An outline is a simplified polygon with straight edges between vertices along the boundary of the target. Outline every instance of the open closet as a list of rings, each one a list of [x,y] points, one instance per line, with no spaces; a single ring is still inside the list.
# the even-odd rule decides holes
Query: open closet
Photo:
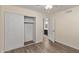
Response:
[[[35,42],[35,17],[32,17],[24,16],[24,45],[30,44]]]
[[[25,46],[23,45],[29,45],[27,44],[35,43],[36,39],[36,29],[35,31],[36,28],[35,17],[30,17],[18,14],[9,12],[6,12],[5,15],[5,41],[4,39],[5,43],[4,41],[5,48],[4,46],[5,49],[4,50],[6,51],[18,48],[23,47]]]

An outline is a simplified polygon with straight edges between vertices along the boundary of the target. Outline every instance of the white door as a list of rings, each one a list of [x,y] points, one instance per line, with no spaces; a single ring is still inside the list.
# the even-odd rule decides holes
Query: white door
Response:
[[[24,46],[24,16],[22,15],[17,14],[13,13],[7,13],[9,12],[5,13],[5,49],[6,51],[12,49],[18,48]]]
[[[50,40],[54,42],[55,40],[55,23],[54,19],[51,19],[50,17],[48,27],[49,28],[48,31],[48,36]]]

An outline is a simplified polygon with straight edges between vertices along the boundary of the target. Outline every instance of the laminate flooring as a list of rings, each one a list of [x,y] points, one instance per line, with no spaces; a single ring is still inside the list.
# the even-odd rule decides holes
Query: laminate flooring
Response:
[[[57,42],[53,43],[53,42],[47,39],[44,39],[43,42],[38,43],[26,46],[25,46],[21,48],[16,49],[4,52],[7,53],[79,53],[79,50],[75,49],[70,47]]]

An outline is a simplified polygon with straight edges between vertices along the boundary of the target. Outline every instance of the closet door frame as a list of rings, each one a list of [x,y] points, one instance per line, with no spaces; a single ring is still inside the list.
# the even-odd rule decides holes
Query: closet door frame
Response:
[[[34,31],[33,35],[34,37],[33,38],[35,43],[36,41],[36,17],[34,17],[34,26],[33,33]]]
[[[36,42],[36,17],[32,17],[32,16],[26,16],[26,17],[30,17],[33,18],[34,21],[33,26],[34,28],[33,28],[33,41],[34,41],[34,43]],[[24,16],[25,17],[25,16]]]

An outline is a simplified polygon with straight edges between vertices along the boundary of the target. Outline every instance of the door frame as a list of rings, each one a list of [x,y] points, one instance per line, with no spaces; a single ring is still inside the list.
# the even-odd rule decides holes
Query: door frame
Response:
[[[54,30],[51,30],[53,33],[54,31],[54,39],[52,40],[50,36],[51,34],[50,35],[50,27],[51,29],[50,24],[51,21],[49,21],[53,19],[51,18],[52,17],[45,17],[43,20],[43,36],[44,34],[44,22],[45,18],[48,18],[48,39],[52,41],[53,42],[55,42],[56,38],[56,31],[55,33],[56,27],[56,23],[55,19],[53,17],[54,20],[53,20],[54,22]]]
[[[33,40],[35,44],[36,40],[36,17],[26,16],[24,14],[24,18],[25,17],[33,18],[34,22],[33,27],[34,25],[33,32]],[[24,38],[24,40],[25,40],[25,39]]]
[[[54,17],[53,18],[49,17],[49,23],[51,24],[49,25],[49,28],[51,28],[50,25],[52,25],[52,30],[51,31],[52,33],[55,33],[53,34],[54,38],[53,38],[52,39],[50,38],[50,40],[52,40],[54,43],[56,39],[56,22]],[[50,23],[51,21],[52,23]],[[49,30],[50,30],[50,29]],[[52,40],[53,39],[53,40]]]

